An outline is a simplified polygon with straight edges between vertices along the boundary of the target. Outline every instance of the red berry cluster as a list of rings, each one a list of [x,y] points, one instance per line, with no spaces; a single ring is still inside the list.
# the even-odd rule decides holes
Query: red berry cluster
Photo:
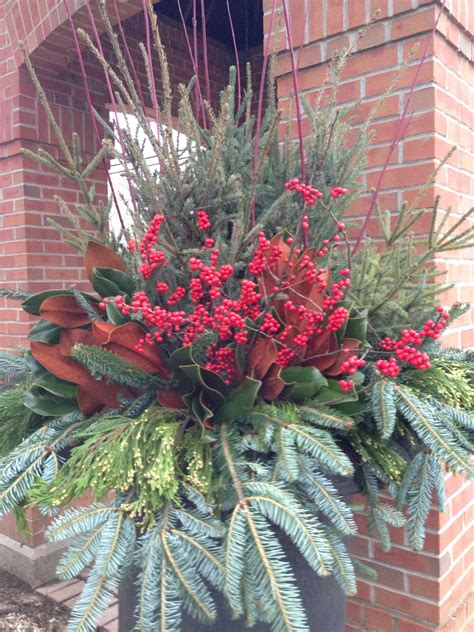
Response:
[[[233,266],[220,262],[221,254],[210,237],[204,239],[204,254],[187,259],[191,278],[187,286],[172,286],[163,280],[157,280],[153,302],[144,291],[136,292],[129,305],[121,295],[111,299],[125,316],[140,319],[150,330],[137,345],[137,350],[143,350],[145,345],[169,343],[172,347],[190,345],[205,331],[215,331],[217,342],[209,346],[203,366],[222,375],[229,385],[237,376],[236,345],[250,345],[263,337],[273,340],[277,363],[283,367],[307,363],[324,351],[319,351],[319,339],[326,341],[347,322],[349,311],[341,304],[350,286],[350,268],[341,268],[336,281],[329,283],[327,267],[319,267],[318,260],[340,241],[340,233],[346,226],[340,222],[332,238],[323,241],[321,247],[307,250],[295,248],[293,237],[268,239],[262,231],[258,234],[256,248],[247,269],[247,277],[237,283]],[[376,366],[382,373],[395,377],[400,371],[400,363],[404,362],[422,369],[429,367],[429,358],[419,348],[428,337],[437,339],[450,316],[440,307],[438,322],[427,321],[421,331],[403,330],[399,340],[386,339],[379,346],[390,353],[391,358],[378,360]],[[139,245],[131,241],[128,248],[138,250],[142,261],[140,271],[145,279],[149,279],[158,266],[167,264],[164,253],[156,248],[164,216],[156,214]],[[350,350],[338,348],[336,353],[344,355],[339,372],[349,377],[367,363]],[[322,197],[316,189],[308,188],[294,178],[286,187],[307,196]],[[199,231],[208,231],[212,226],[206,211],[198,211],[195,215]],[[353,379],[342,378],[339,383],[343,393],[354,389]],[[333,198],[348,193],[345,189],[334,187]]]
[[[336,186],[331,190],[330,195],[333,198],[338,198],[341,196],[347,195],[348,191],[346,188],[341,188],[343,187]]]
[[[341,372],[346,373],[351,375],[357,372],[359,368],[366,365],[366,360],[360,359],[355,355],[351,355],[348,359],[343,362],[341,366]]]
[[[139,267],[139,271],[145,279],[150,278],[157,267],[166,263],[166,260],[164,252],[160,250],[155,250],[155,247],[161,227],[166,218],[162,215],[158,214],[154,216],[154,217],[149,227],[139,245],[140,256],[142,263]],[[136,242],[129,242],[129,247]],[[136,248],[135,244],[132,249]]]
[[[208,216],[207,212],[201,210],[197,212],[197,222],[199,230],[204,231],[205,231],[211,228],[211,223]]]
[[[312,205],[316,204],[317,200],[324,197],[324,194],[322,193],[316,188],[301,182],[300,182],[299,178],[294,178],[285,183],[285,189],[291,191],[295,191],[301,195],[303,199],[307,204]]]
[[[406,363],[420,370],[426,370],[430,368],[430,360],[427,354],[416,348],[422,345],[427,338],[438,339],[446,326],[449,318],[449,313],[445,311],[442,306],[438,306],[437,310],[440,316],[437,322],[428,319],[420,332],[410,329],[403,330],[399,340],[394,340],[388,337],[379,342],[379,348],[385,351],[394,352],[396,357],[391,357],[387,360],[378,360],[375,364],[381,373],[390,377],[395,377],[399,375],[400,371],[396,358],[401,362]]]
[[[394,357],[390,357],[388,360],[384,359],[379,360],[375,362],[376,366],[382,374],[391,377],[397,377],[400,373],[400,367]]]
[[[352,380],[346,380],[342,379],[340,380],[339,381],[339,385],[342,391],[344,392],[348,392],[352,390],[354,386],[354,381]]]

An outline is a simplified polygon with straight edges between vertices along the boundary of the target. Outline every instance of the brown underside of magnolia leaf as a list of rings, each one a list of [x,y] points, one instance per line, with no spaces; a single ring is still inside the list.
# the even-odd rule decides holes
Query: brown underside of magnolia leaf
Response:
[[[186,405],[183,400],[182,395],[177,391],[169,389],[163,389],[159,394],[157,399],[160,405],[165,408],[174,409],[186,409]]]
[[[259,395],[268,401],[273,401],[278,397],[286,386],[285,382],[281,379],[280,374],[282,368],[281,365],[274,363],[267,373],[260,388]]]
[[[94,241],[89,241],[85,254],[85,268],[89,280],[92,284],[92,275],[94,267],[115,269],[124,272],[126,271],[126,267],[122,257],[109,247]]]
[[[95,345],[95,339],[91,330],[87,329],[72,329],[70,330],[63,330],[60,335],[59,346],[61,353],[66,356],[72,355],[72,351],[75,344],[79,343],[91,346]]]
[[[62,354],[59,345],[51,345],[38,341],[31,341],[31,352],[34,358],[45,368],[56,377],[77,384],[81,384],[85,383],[91,379],[89,372],[76,361]]]
[[[40,307],[40,314],[41,318],[67,329],[71,329],[84,326],[91,322],[90,318],[86,311],[79,306],[74,296],[68,295],[59,295],[57,296],[50,296],[43,301]]]
[[[136,346],[145,336],[145,332],[137,323],[129,322],[121,325],[109,327],[110,323],[103,323],[93,322],[93,332],[96,339],[104,348],[114,353],[137,368],[147,372],[156,373],[167,377],[169,374],[165,368],[156,346],[144,345],[143,352],[136,351]]]
[[[250,351],[247,358],[247,366],[251,375],[258,380],[262,380],[276,359],[278,354],[276,343],[270,338],[258,338]]]

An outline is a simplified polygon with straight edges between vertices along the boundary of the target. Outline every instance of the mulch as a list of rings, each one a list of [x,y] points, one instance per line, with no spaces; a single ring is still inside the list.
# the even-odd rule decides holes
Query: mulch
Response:
[[[0,632],[64,632],[69,612],[67,608],[54,603],[35,592],[25,583],[10,574],[0,571]]]

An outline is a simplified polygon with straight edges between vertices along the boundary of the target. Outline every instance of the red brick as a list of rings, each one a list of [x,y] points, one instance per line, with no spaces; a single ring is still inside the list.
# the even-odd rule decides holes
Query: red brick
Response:
[[[392,617],[389,613],[367,606],[365,612],[365,623],[368,628],[375,631],[380,632],[391,632],[392,628]]]
[[[378,587],[375,588],[376,603],[399,612],[406,613],[415,616],[420,619],[436,624],[440,622],[440,614],[438,606],[436,604],[414,598],[413,596],[394,592]]]
[[[388,44],[373,50],[367,50],[359,53],[355,53],[346,63],[343,73],[343,78],[355,77],[361,75],[397,66],[398,60],[398,50],[396,44]]]
[[[384,552],[380,544],[375,544],[375,559],[379,561],[396,567],[413,571],[436,577],[448,570],[450,563],[449,555],[444,555],[442,559],[424,554],[418,554],[409,550],[394,546],[390,552]]]
[[[346,615],[348,621],[355,623],[362,623],[364,620],[364,606],[361,604],[353,600],[349,600],[347,604]]]
[[[398,618],[398,632],[433,632],[433,628],[421,624],[404,618]]]
[[[325,29],[323,7],[323,1],[315,3],[312,3],[309,13],[309,41],[316,41],[322,38],[324,34]]]
[[[365,7],[365,2],[348,2],[348,14],[349,28],[359,27],[366,24]]]
[[[392,23],[392,40],[409,37],[411,35],[415,35],[427,31],[431,31],[435,24],[437,8],[433,5],[410,14],[409,19],[405,16],[401,16],[394,19]]]

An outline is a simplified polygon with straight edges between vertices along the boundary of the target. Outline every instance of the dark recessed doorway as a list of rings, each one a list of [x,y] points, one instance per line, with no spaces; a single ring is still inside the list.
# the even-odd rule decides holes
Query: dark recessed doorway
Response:
[[[263,38],[263,0],[229,0],[229,6],[238,49],[244,52],[262,44]],[[227,46],[233,47],[232,32],[229,16],[227,0],[205,0],[204,4],[205,10],[206,29],[208,37],[218,41]],[[180,7],[185,21],[188,26],[192,28],[194,11],[195,11],[198,30],[202,32],[202,23],[201,0],[161,0],[155,7],[156,12],[177,21],[181,22]]]

